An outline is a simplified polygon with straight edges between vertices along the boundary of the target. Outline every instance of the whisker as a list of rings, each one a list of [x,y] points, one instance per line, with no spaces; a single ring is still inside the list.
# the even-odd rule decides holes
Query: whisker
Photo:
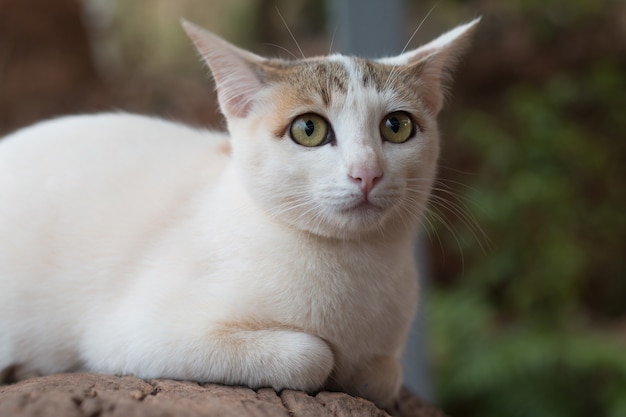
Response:
[[[442,193],[449,197],[453,198],[458,204],[454,203],[459,212],[463,212],[468,222],[472,224],[477,233],[482,237],[483,241],[479,240],[477,235],[476,238],[485,253],[485,249],[481,246],[483,242],[490,248],[494,245],[489,237],[480,226],[480,225],[475,216],[467,208],[464,203],[469,204],[484,213],[483,209],[479,202],[465,193],[461,193],[455,190],[446,183],[454,184],[474,193],[479,193],[479,190],[464,183],[448,179],[437,179],[432,190],[436,193]],[[450,198],[445,200],[451,202]]]
[[[443,165],[440,160],[440,163],[438,164],[438,168],[457,173],[465,175],[470,175],[474,176],[478,174],[476,172],[468,171],[463,170],[445,165]]]
[[[278,7],[279,6],[275,6],[276,10],[280,18],[291,37],[300,52],[301,55],[304,60],[306,58],[300,46],[292,32],[287,24],[287,23],[283,17]]]
[[[492,247],[493,243],[481,226],[476,218],[464,203],[470,203],[474,206],[480,209],[479,204],[472,199],[462,194],[455,191],[446,185],[437,183],[438,186],[433,187],[433,192],[430,196],[430,200],[432,204],[436,204],[440,207],[451,213],[471,232],[483,253],[487,253],[488,249]],[[423,195],[426,191],[409,186],[410,192],[418,193]]]
[[[314,201],[310,200],[306,200],[296,204],[292,201],[287,201],[275,207],[271,214],[275,219],[294,210],[298,210],[304,207],[306,209],[301,212],[295,217],[294,221],[314,226],[314,228],[318,228],[324,220],[324,216],[321,214],[320,205]],[[304,191],[302,195],[306,194]]]
[[[407,49],[417,33],[431,14],[439,3],[435,3],[427,13],[412,34],[401,51],[399,55],[402,55]],[[383,89],[387,89],[392,82],[395,81],[395,77],[399,75],[400,67],[395,65],[391,70],[388,76],[386,81],[385,81]]]
[[[452,235],[455,241],[461,257],[462,272],[464,275],[465,267],[465,261],[463,252],[460,238],[451,225],[447,222],[445,218],[441,212],[437,207],[433,205],[429,205],[427,212],[429,216],[432,216],[434,220],[443,225],[446,230]]]
[[[331,55],[332,53],[333,46],[337,30],[338,27],[336,25],[335,27],[333,30],[333,31],[332,35],[328,52],[328,55]]]
[[[440,224],[451,234],[461,255],[463,268],[465,263],[463,249],[466,239],[454,228],[455,220],[464,226],[485,255],[493,245],[492,241],[480,225],[478,221],[466,205],[470,203],[474,206],[480,208],[479,204],[465,194],[457,192],[448,183],[461,185],[469,189],[465,184],[447,180],[437,179],[431,185],[431,180],[427,178],[412,178],[407,183],[407,192],[421,198],[428,198],[429,202],[422,223],[428,224],[434,231],[440,243],[441,252],[445,260],[444,246],[434,223]],[[417,198],[413,198],[418,203]]]
[[[400,74],[400,67],[396,66],[393,66],[383,86],[383,90],[388,90],[390,85],[394,82],[396,81],[396,79]]]
[[[444,197],[437,194],[444,194],[449,197],[453,198],[461,203],[468,203],[480,208],[478,202],[472,198],[466,195],[457,192],[447,187],[434,186],[433,189],[433,195],[443,199]],[[436,184],[439,185],[441,184]]]
[[[423,217],[423,221],[427,222],[428,228],[423,225],[422,229],[426,232],[432,246],[433,242],[431,235],[430,230],[432,230],[432,232],[435,236],[438,242],[443,261],[445,264],[445,251],[443,243],[439,234],[436,228],[430,218],[428,212],[426,212]]]
[[[484,246],[492,247],[492,243],[488,236],[480,226],[476,219],[466,210],[461,206],[449,200],[434,197],[432,200],[433,204],[438,204],[439,206],[444,208],[455,216],[471,233],[481,249],[481,250],[485,255],[488,249]]]
[[[296,55],[286,48],[276,44],[272,43],[263,43],[262,45],[275,47],[287,53],[292,57],[295,59],[299,59],[298,58]]]
[[[438,5],[440,3],[435,3],[427,13],[413,33],[405,45],[401,52],[401,54],[405,52],[408,47],[419,30],[428,18],[430,15]]]
[[[476,188],[468,185],[465,183],[446,178],[439,178],[434,181],[442,186],[449,187],[446,183],[448,183],[456,185],[464,188],[471,191],[478,192],[480,190]]]
[[[439,201],[442,203],[448,204],[456,209],[460,212],[462,212],[468,217],[472,217],[472,223],[477,223],[477,220],[470,214],[471,212],[464,203],[470,203],[473,205],[478,207],[477,203],[468,197],[456,193],[452,191],[438,188],[433,188],[433,191],[435,191],[431,197],[432,201]],[[446,195],[438,195],[441,193]]]

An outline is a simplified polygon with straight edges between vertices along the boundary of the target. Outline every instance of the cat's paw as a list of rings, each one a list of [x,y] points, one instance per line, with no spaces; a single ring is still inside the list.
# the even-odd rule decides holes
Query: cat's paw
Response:
[[[274,375],[268,375],[270,385],[276,390],[289,389],[313,392],[320,390],[332,371],[334,364],[333,354],[328,344],[319,337],[306,333],[280,330],[273,332],[274,344],[275,364]]]

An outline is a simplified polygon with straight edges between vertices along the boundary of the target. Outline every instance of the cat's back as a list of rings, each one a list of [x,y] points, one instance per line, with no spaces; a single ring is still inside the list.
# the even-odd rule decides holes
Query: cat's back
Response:
[[[100,194],[108,192],[140,191],[134,185],[148,188],[153,184],[180,181],[184,184],[201,177],[208,181],[218,176],[228,160],[228,139],[226,135],[198,129],[152,117],[122,113],[69,116],[42,122],[20,130],[0,140],[0,188],[3,193],[27,193],[31,199],[43,198],[49,200],[60,193],[95,190]],[[6,207],[9,202],[5,201],[1,205]]]
[[[59,164],[63,165],[67,173],[70,169],[77,173],[94,172],[104,170],[109,175],[115,175],[118,168],[120,174],[130,174],[123,169],[131,165],[139,170],[153,168],[154,164],[167,162],[171,164],[190,167],[195,162],[204,165],[208,157],[208,165],[222,163],[225,156],[228,156],[228,139],[226,135],[201,129],[197,129],[158,118],[126,113],[105,113],[101,114],[68,116],[41,122],[17,131],[0,140],[0,171],[13,177],[51,176],[59,173],[49,170]]]
[[[98,258],[109,252],[113,253],[132,252],[144,240],[154,236],[178,215],[195,195],[210,188],[217,180],[229,161],[227,136],[150,117],[120,113],[64,117],[40,123],[15,132],[0,141],[0,280],[14,274],[3,270],[15,260],[34,259],[55,263],[57,259]]]

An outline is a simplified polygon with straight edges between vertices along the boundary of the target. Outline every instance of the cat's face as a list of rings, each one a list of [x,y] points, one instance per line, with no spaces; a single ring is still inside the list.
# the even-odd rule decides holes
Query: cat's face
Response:
[[[293,61],[268,60],[238,49],[211,34],[194,27],[185,26],[215,75],[221,107],[227,118],[232,137],[233,155],[239,176],[255,201],[272,217],[301,229],[325,236],[347,238],[385,230],[391,225],[414,231],[426,204],[435,173],[439,147],[436,118],[442,103],[442,76],[456,58],[459,40],[471,24],[454,36],[449,33],[431,43],[435,47],[423,48],[393,58],[371,61],[337,55]],[[448,35],[449,42],[440,41]]]
[[[434,117],[420,100],[420,81],[410,70],[400,71],[394,66],[339,56],[291,63],[267,76],[265,89],[246,117],[231,123],[234,155],[240,173],[250,192],[268,213],[297,227],[328,236],[348,236],[385,228],[387,221],[405,222],[407,227],[413,228],[422,211],[431,188],[438,154],[438,137]]]

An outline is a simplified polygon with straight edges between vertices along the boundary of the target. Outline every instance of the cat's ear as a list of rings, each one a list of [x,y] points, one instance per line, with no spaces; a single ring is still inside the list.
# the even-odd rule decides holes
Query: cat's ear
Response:
[[[227,118],[232,117],[242,118],[247,116],[254,102],[255,96],[263,87],[260,65],[265,59],[235,46],[227,42],[216,35],[182,19],[181,23],[187,34],[193,42],[200,55],[209,67],[215,80],[220,106]]]
[[[462,56],[468,47],[473,34],[476,29],[478,22],[482,19],[478,18],[468,23],[459,26],[445,33],[434,40],[418,48],[395,57],[382,59],[382,63],[405,67],[420,80],[422,97],[427,108],[435,116],[442,108],[447,90],[451,83],[451,75]]]

